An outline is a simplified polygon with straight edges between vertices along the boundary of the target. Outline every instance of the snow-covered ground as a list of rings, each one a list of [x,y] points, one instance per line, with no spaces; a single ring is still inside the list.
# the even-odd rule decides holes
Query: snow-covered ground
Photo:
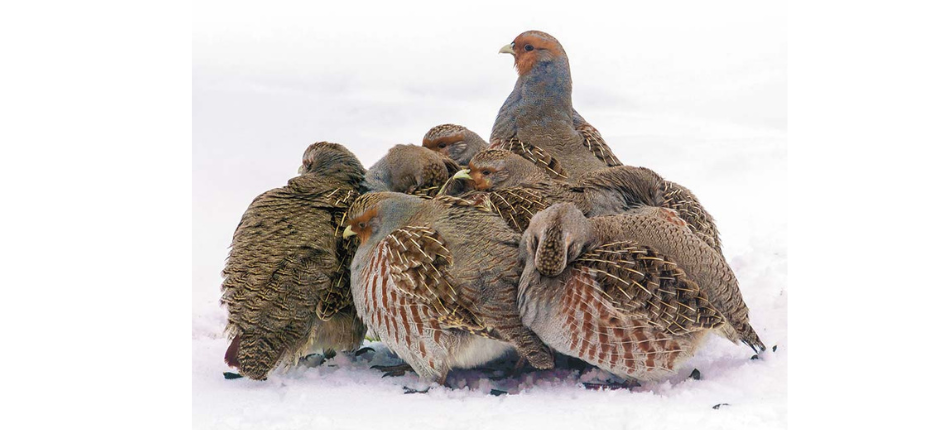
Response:
[[[357,11],[361,26],[342,25],[342,10],[278,9],[260,11],[246,6],[202,2],[195,8],[193,83],[193,279],[192,344],[193,424],[195,428],[486,428],[515,426],[557,428],[781,428],[787,425],[787,147],[785,22],[778,8],[737,1],[727,5],[631,6],[619,15],[597,13],[590,26],[563,23],[568,15],[555,11],[537,20],[509,6],[464,12],[467,23],[440,22],[441,10],[415,8],[410,16],[399,16],[391,9]],[[648,167],[693,190],[718,222],[728,260],[738,276],[754,327],[767,345],[778,349],[751,361],[752,351],[714,336],[673,378],[631,390],[591,391],[579,383],[604,376],[560,370],[501,380],[486,379],[477,372],[460,372],[453,377],[462,390],[434,386],[425,394],[404,394],[403,387],[428,388],[413,376],[386,378],[369,366],[396,362],[380,344],[370,345],[377,351],[352,358],[341,355],[318,366],[275,373],[264,382],[222,379],[225,311],[218,306],[220,274],[231,235],[243,211],[258,193],[285,184],[295,171],[307,144],[324,139],[346,144],[368,167],[395,143],[419,143],[426,129],[444,122],[462,123],[487,138],[496,111],[516,80],[510,57],[495,52],[523,30],[539,28],[559,37],[571,58],[576,108],[599,129],[624,163]],[[701,380],[685,379],[694,367],[701,372]],[[507,395],[491,396],[490,389],[509,391]],[[471,22],[486,17],[486,25]]]

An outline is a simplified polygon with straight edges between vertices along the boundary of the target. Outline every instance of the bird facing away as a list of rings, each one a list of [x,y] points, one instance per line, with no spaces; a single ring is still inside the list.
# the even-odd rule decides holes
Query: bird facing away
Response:
[[[399,144],[391,148],[388,153],[371,167],[367,172],[365,178],[365,187],[369,192],[388,191],[425,196],[433,196],[437,194],[441,186],[454,174],[459,170],[459,166],[452,160],[436,152],[420,146]]]
[[[491,208],[519,231],[525,231],[532,216],[555,203],[569,202],[574,204],[588,217],[617,214],[641,206],[664,207],[675,210],[696,234],[710,246],[721,254],[721,244],[717,228],[712,217],[690,191],[678,184],[665,180],[653,171],[642,167],[622,166],[607,168],[586,174],[573,184],[552,178],[541,169],[518,155],[505,150],[490,150],[479,152],[469,163],[469,168],[454,176],[469,179],[476,190],[488,192],[486,198]]]
[[[287,186],[268,191],[255,198],[242,217],[235,231],[229,256],[224,267],[221,302],[228,310],[227,332],[232,340],[224,360],[251,379],[262,379],[280,363],[295,364],[297,359],[308,351],[317,349],[346,351],[356,349],[365,337],[365,327],[356,315],[350,291],[349,267],[355,252],[355,243],[342,237],[342,227],[347,207],[358,197],[365,170],[354,155],[340,144],[317,141],[305,151],[300,175],[290,180]]]
[[[749,323],[747,306],[743,302],[735,276],[722,257],[690,231],[682,220],[669,208],[642,207],[624,214],[587,218],[571,203],[554,205],[536,215],[523,236],[520,253],[525,265],[519,288],[519,304],[523,322],[555,350],[581,359],[620,376],[641,381],[654,380],[670,374],[696,351],[708,332],[713,330],[734,342],[743,341],[756,351],[765,347]]]
[[[427,132],[423,139],[423,147],[437,152],[453,160],[458,164],[462,166],[466,166],[471,158],[477,153],[487,148],[490,144],[482,139],[479,135],[468,129],[460,125],[450,124],[443,124],[434,127]]]
[[[500,109],[490,137],[491,148],[510,150],[539,165],[556,178],[572,181],[591,171],[622,164],[612,152],[596,128],[592,126],[572,108],[572,80],[567,54],[559,42],[553,37],[541,31],[528,31],[518,35],[512,43],[503,47],[499,52],[513,55],[518,77],[514,88]]]
[[[536,368],[546,369],[554,366],[552,353],[520,320],[516,298],[516,289],[521,269],[517,261],[519,236],[494,214],[465,200],[448,196],[427,199],[396,193],[381,192],[364,194],[350,208],[347,235],[358,235],[360,244],[352,265],[352,289],[354,301],[359,314],[388,347],[424,378],[443,384],[450,369],[474,367],[500,357],[514,348]]]

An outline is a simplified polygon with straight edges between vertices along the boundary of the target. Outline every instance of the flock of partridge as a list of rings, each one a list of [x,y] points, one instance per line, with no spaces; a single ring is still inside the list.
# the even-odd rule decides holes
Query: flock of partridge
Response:
[[[367,172],[352,153],[337,143],[318,142],[307,147],[297,178],[254,199],[238,225],[223,273],[222,304],[227,307],[230,342],[224,361],[252,379],[262,379],[279,364],[291,365],[310,351],[355,351],[369,330],[421,377],[444,384],[451,368],[472,368],[513,353],[539,370],[554,367],[556,353],[574,357],[631,381],[650,381],[670,374],[700,346],[709,331],[761,351],[766,349],[751,324],[737,281],[723,255],[716,224],[691,191],[645,168],[622,165],[598,132],[571,106],[572,83],[567,55],[556,38],[540,31],[527,31],[499,51],[513,55],[519,79],[497,115],[489,143],[465,127],[449,124],[434,127],[424,137],[423,146],[396,145]]]

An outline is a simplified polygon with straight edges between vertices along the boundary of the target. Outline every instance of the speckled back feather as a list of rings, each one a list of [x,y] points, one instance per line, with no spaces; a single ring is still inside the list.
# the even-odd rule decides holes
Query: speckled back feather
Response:
[[[354,349],[362,342],[366,328],[356,319],[349,287],[348,259],[355,251],[355,245],[343,239],[340,230],[348,204],[357,197],[364,170],[353,155],[339,145],[322,142],[310,146],[305,154],[304,168],[313,167],[316,171],[291,179],[287,186],[269,191],[257,197],[247,209],[234,233],[231,250],[223,271],[221,303],[229,310],[227,330],[233,341],[226,355],[226,362],[237,367],[241,373],[254,379],[262,379],[281,362],[291,363],[309,348],[316,347],[338,350]],[[333,164],[322,164],[323,159],[329,159]]]
[[[541,167],[550,177],[558,179],[568,179],[568,176],[564,168],[558,160],[549,153],[534,145],[528,144],[523,142],[517,138],[513,137],[508,139],[492,139],[490,149],[503,149],[517,154]]]
[[[519,320],[515,290],[520,270],[514,257],[519,238],[492,213],[474,201],[446,196],[425,200],[389,193],[364,194],[349,211],[355,221],[359,213],[382,219],[381,224],[360,247],[353,265],[353,290],[355,302],[360,314],[389,347],[424,377],[441,381],[452,367],[480,364],[489,356],[513,345],[537,367],[543,368],[552,366],[552,357],[548,349]]]
[[[726,322],[709,302],[705,293],[668,257],[648,246],[640,246],[633,242],[626,241],[603,244],[580,256],[572,264],[574,270],[586,270],[597,282],[607,296],[623,311],[630,314],[640,313],[649,319],[650,324],[673,335],[682,334],[699,329],[712,329]]]
[[[605,163],[610,167],[614,167],[623,165],[613,152],[596,128],[586,122],[579,124],[575,121],[575,128],[582,137],[582,142],[597,158]]]

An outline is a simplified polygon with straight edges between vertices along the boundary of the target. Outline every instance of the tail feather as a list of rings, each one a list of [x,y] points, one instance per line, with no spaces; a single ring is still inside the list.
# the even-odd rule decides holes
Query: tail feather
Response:
[[[761,340],[750,324],[745,324],[743,328],[739,330],[740,340],[752,349],[753,349],[755,353],[758,353],[766,350],[766,347]]]
[[[231,367],[239,368],[238,353],[240,342],[240,335],[236,335],[232,340],[231,343],[225,353],[224,360],[227,365]]]

